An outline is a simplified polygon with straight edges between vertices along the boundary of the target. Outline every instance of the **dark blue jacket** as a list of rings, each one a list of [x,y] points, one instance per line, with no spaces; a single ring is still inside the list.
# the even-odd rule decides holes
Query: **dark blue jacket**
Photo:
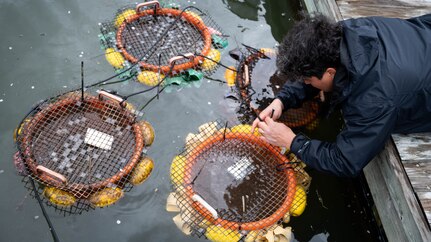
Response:
[[[334,80],[333,97],[331,101],[331,106],[340,105],[345,123],[345,127],[340,133],[334,143],[311,140],[300,134],[296,136],[291,145],[291,151],[312,168],[340,176],[356,176],[369,161],[382,150],[391,133],[407,133],[431,131],[431,14],[406,20],[380,17],[372,17],[352,19],[341,22],[343,29],[343,36],[340,47],[340,54],[341,64],[338,68]],[[277,97],[283,102],[285,109],[298,107],[303,100],[315,94],[318,90],[311,86],[297,82],[293,84],[285,84],[282,90]]]

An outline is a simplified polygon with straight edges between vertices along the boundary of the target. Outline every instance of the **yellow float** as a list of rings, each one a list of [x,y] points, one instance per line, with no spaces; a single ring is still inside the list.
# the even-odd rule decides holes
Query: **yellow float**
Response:
[[[251,135],[252,127],[253,126],[245,124],[241,124],[239,125],[233,126],[231,129],[232,132],[246,133],[250,133]],[[257,127],[254,131],[254,135],[258,136],[262,135],[258,132],[258,128]]]
[[[121,198],[124,194],[123,190],[117,187],[113,188],[109,187],[107,187],[95,193],[90,196],[89,200],[94,206],[99,207],[103,207],[108,206],[113,204]]]
[[[154,129],[150,123],[146,121],[141,121],[139,124],[141,128],[144,138],[144,142],[145,146],[151,146],[153,142],[155,137],[155,133]]]
[[[219,51],[215,49],[211,49],[207,55],[204,59],[202,63],[202,68],[205,70],[210,70],[214,69],[217,65],[221,58],[221,55]],[[206,59],[209,58],[211,59]]]
[[[148,86],[155,86],[159,84],[165,76],[161,73],[160,74],[152,71],[142,71],[138,74],[137,78],[139,82],[144,84]]]
[[[241,237],[240,233],[236,230],[232,230],[223,228],[224,227],[212,225],[207,228],[205,235],[206,236],[208,240],[215,242],[237,242],[239,241]]]
[[[118,15],[117,16],[115,20],[115,27],[117,28],[122,24],[124,20],[126,20],[129,16],[137,14],[135,13],[137,12],[133,9],[128,9],[124,11]]]
[[[131,175],[130,179],[130,183],[134,185],[138,185],[142,183],[148,178],[152,171],[154,167],[154,163],[152,159],[148,157],[143,158],[134,169]]]
[[[16,127],[14,130],[13,135],[13,139],[15,143],[17,140],[17,134],[18,136],[22,133],[22,129],[24,125],[30,121],[31,120],[27,118],[27,119],[24,120],[19,126],[20,127]]]
[[[120,69],[124,67],[124,63],[125,61],[122,55],[113,48],[107,48],[105,51],[105,55],[106,59],[110,65],[111,64],[114,68]]]
[[[43,195],[52,203],[60,206],[67,207],[72,205],[76,202],[76,198],[71,194],[65,191],[58,189],[54,187],[45,187],[43,191]]]
[[[225,74],[225,79],[227,83],[227,85],[231,87],[234,86],[235,86],[236,75],[236,71],[234,71],[235,67],[234,66],[230,66],[228,67],[230,68],[226,69]]]
[[[170,170],[170,175],[172,183],[177,186],[182,184],[183,182],[185,169],[186,159],[184,156],[175,156],[172,162]]]
[[[297,186],[297,187],[290,211],[290,213],[291,215],[296,217],[301,215],[304,211],[306,206],[306,192],[304,188],[300,185]]]
[[[193,18],[194,18],[194,20],[196,24],[200,23],[203,24],[203,20],[202,19],[197,13],[190,11],[185,11],[185,13],[189,15]]]

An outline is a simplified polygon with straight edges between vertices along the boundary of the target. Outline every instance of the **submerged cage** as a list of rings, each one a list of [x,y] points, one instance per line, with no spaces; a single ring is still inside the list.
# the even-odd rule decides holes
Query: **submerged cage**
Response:
[[[150,1],[133,6],[127,6],[118,10],[114,20],[102,24],[100,38],[102,47],[105,51],[107,61],[125,78],[133,78],[142,83],[149,86],[155,86],[163,81],[163,85],[185,85],[191,82],[201,80],[204,74],[213,74],[221,57],[220,50],[227,46],[227,39],[220,29],[206,12],[194,7],[187,7],[181,10],[172,5],[165,4],[165,6],[157,1]]]
[[[150,145],[154,136],[153,128],[145,121],[138,122],[132,107],[117,96],[101,90],[97,96],[75,92],[68,93],[45,101],[34,108],[19,126],[15,132],[15,139],[18,150],[14,157],[14,162],[20,175],[28,176],[37,181],[43,189],[42,194],[52,205],[65,212],[79,213],[84,206],[100,207],[108,206],[123,196],[123,190],[129,190],[131,186],[140,184],[149,176],[153,167],[153,161],[143,153],[144,147]]]
[[[213,241],[256,241],[267,236],[290,239],[290,228],[283,228],[280,223],[289,221],[291,215],[296,216],[300,215],[305,207],[306,199],[305,193],[311,179],[304,170],[304,166],[300,162],[292,161],[286,156],[282,154],[280,149],[262,141],[257,132],[251,133],[251,125],[238,125],[231,127],[224,126],[215,121],[201,126],[198,134],[189,134],[186,139],[185,150],[172,160],[171,171],[171,179],[173,186],[173,192],[168,199],[167,210],[174,212],[180,212],[174,219],[177,226],[186,234],[206,238]]]
[[[263,48],[259,50],[247,47],[248,54],[243,56],[239,62],[236,75],[229,75],[230,70],[227,70],[226,77],[235,78],[235,84],[240,94],[242,101],[257,115],[267,107],[271,103],[273,99],[280,91],[286,81],[279,77],[276,72],[276,53],[273,49]],[[300,108],[293,108],[288,110],[282,114],[278,121],[282,122],[291,128],[305,127],[308,129],[312,129],[316,128],[318,121],[318,116],[320,108],[320,101],[317,96],[316,98],[304,102]]]

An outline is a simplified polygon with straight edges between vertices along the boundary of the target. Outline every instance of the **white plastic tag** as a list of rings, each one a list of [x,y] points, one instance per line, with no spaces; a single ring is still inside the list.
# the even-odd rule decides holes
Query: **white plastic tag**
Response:
[[[111,149],[113,141],[114,141],[114,137],[105,133],[96,130],[91,128],[88,128],[85,137],[85,143],[102,149],[109,150]]]
[[[248,157],[243,157],[242,158],[231,166],[227,168],[227,171],[234,176],[236,180],[238,180],[242,179],[255,170],[255,166],[252,165]]]

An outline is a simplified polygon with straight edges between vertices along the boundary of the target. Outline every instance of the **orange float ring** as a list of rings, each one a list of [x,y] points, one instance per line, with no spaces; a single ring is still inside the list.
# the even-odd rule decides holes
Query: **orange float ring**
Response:
[[[271,215],[263,219],[258,221],[242,223],[233,221],[226,220],[221,218],[214,219],[211,213],[203,206],[199,203],[192,200],[194,192],[191,186],[186,186],[186,196],[190,201],[196,210],[209,221],[215,225],[219,225],[226,229],[243,230],[251,231],[263,229],[273,225],[279,221],[290,209],[296,190],[296,178],[293,169],[287,169],[283,171],[285,174],[288,182],[286,187],[287,193],[282,205]],[[190,184],[192,179],[191,174],[192,168],[196,161],[196,159],[202,152],[210,147],[215,143],[225,139],[239,139],[245,142],[253,142],[268,149],[279,160],[280,164],[288,161],[288,159],[284,156],[274,147],[262,141],[259,137],[245,133],[228,132],[224,134],[218,134],[208,138],[198,145],[193,152],[187,159],[184,181],[185,184]]]
[[[205,44],[203,49],[201,55],[205,56],[209,53],[211,46],[212,41],[211,38],[211,34],[207,26],[206,27],[202,20],[196,18],[191,14],[174,9],[164,8],[157,8],[156,11],[152,9],[149,9],[141,11],[139,7],[138,7],[135,14],[130,16],[126,18],[118,29],[116,36],[117,46],[126,59],[133,63],[138,63],[143,69],[150,70],[156,72],[160,69],[162,73],[169,74],[171,67],[170,65],[159,66],[140,61],[135,57],[128,53],[122,42],[122,35],[126,25],[130,23],[135,21],[144,16],[157,14],[158,15],[167,15],[178,16],[182,15],[185,19],[187,21],[198,29],[202,35]],[[191,61],[181,64],[176,65],[172,68],[172,72],[176,72],[192,68],[198,65],[205,59],[201,56],[195,56]]]
[[[47,185],[56,187],[62,190],[73,193],[78,198],[86,198],[93,192],[107,187],[111,184],[117,184],[133,170],[139,160],[144,144],[142,131],[139,124],[135,123],[132,125],[135,136],[135,147],[128,163],[118,172],[109,178],[90,184],[79,184],[81,183],[64,184],[45,173],[40,173],[38,169],[38,165],[37,161],[33,159],[33,151],[32,140],[35,134],[33,130],[38,127],[38,124],[50,119],[50,114],[55,117],[57,113],[64,113],[68,106],[73,105],[77,102],[77,100],[67,96],[65,98],[51,104],[36,113],[27,126],[22,139],[21,148],[24,157],[23,161],[33,176]],[[99,110],[107,107],[113,109],[117,109],[118,111],[126,114],[125,120],[134,123],[132,115],[127,115],[122,107],[120,107],[119,103],[109,100],[105,100],[103,101],[96,97],[86,96],[85,102],[93,107],[93,109]]]

